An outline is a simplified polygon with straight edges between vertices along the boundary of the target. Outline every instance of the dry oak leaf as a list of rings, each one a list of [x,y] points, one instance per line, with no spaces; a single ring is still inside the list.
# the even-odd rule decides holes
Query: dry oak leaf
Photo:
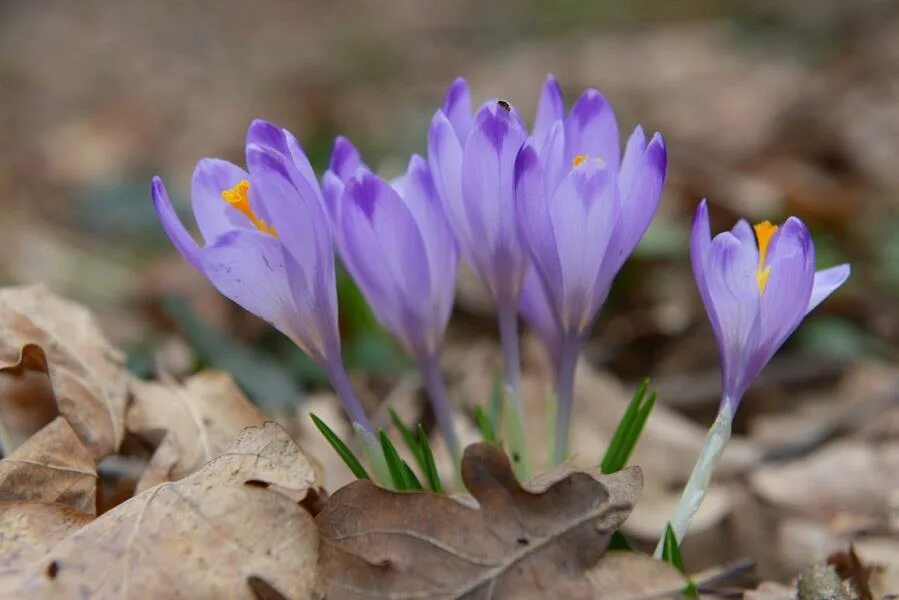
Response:
[[[0,579],[16,575],[22,568],[35,561],[41,560],[56,544],[91,521],[92,517],[63,504],[22,501],[20,502],[0,502]]]
[[[644,600],[652,598],[673,597],[681,597],[680,593],[688,583],[685,577],[673,565],[636,552],[624,551],[609,551],[600,560],[587,574],[594,590],[594,598],[604,600]]]
[[[103,334],[93,316],[86,308],[50,293],[42,285],[0,288],[0,365],[7,367],[18,365],[26,360],[46,371],[59,412],[68,420],[96,461],[118,449],[125,432],[124,419],[128,382],[123,353],[112,346]],[[46,399],[35,398],[35,406],[46,407]],[[8,368],[3,371],[3,378],[16,377]],[[33,355],[39,351],[45,355],[43,361]],[[7,384],[14,385],[16,381],[7,379]]]
[[[213,458],[223,453],[245,427],[263,424],[264,418],[241,391],[230,375],[219,371],[204,371],[188,378],[182,385],[175,382],[148,382],[133,378],[131,382],[132,402],[127,410],[126,421],[127,429],[157,446],[137,485],[137,494],[162,482],[177,480],[192,474]]]
[[[37,345],[29,344],[22,348],[17,363],[0,366],[0,449],[5,456],[9,455],[30,437],[55,418],[59,413],[47,373],[48,369],[43,351]]]
[[[313,467],[282,427],[270,422],[261,427],[248,427],[231,448],[193,475],[176,482],[160,484],[114,508],[55,546],[46,556],[16,578],[0,582],[0,595],[16,593],[32,598],[100,597],[105,598],[255,598],[248,579],[263,580],[289,599],[317,598],[318,537],[312,515],[294,500],[302,490],[297,486],[315,483]]]
[[[0,461],[0,502],[27,501],[64,504],[90,516],[96,514],[97,475],[92,457],[66,419],[58,417],[30,438],[10,456]]]
[[[596,477],[586,472],[570,472],[556,481],[527,490],[519,484],[502,449],[481,442],[467,447],[462,460],[462,480],[480,507],[474,509],[450,498],[426,492],[400,493],[386,490],[368,481],[356,481],[333,494],[315,519],[321,533],[320,568],[328,600],[351,598],[516,598],[593,598],[593,592],[586,573],[603,555],[612,533],[624,521],[639,496],[643,478],[639,468],[630,468],[613,475]]]

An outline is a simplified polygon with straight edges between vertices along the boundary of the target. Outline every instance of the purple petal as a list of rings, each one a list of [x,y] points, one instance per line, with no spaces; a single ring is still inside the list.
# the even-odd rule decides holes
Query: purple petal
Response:
[[[472,108],[470,90],[465,78],[459,77],[452,83],[447,92],[442,110],[451,124],[460,145],[464,144],[472,126]]]
[[[462,186],[465,217],[474,246],[469,248],[475,265],[496,299],[517,299],[525,262],[518,238],[514,204],[514,165],[517,154],[525,140],[526,135],[517,118],[501,104],[489,104],[479,111],[472,130],[465,144],[462,163]]]
[[[236,229],[225,234],[203,250],[200,255],[202,270],[217,289],[224,295],[248,311],[271,323],[289,337],[298,343],[304,320],[298,315],[285,272],[283,246],[276,238],[258,231],[246,229]],[[315,358],[317,349],[301,344],[306,352]]]
[[[565,159],[565,137],[563,121],[556,121],[552,126],[545,142],[539,151],[544,175],[545,191],[547,197],[551,198],[561,182],[571,169],[573,165]]]
[[[757,250],[757,239],[752,226],[744,219],[740,219],[735,226],[731,229],[731,233],[747,246],[756,248],[756,260],[758,257]]]
[[[419,155],[412,155],[404,181],[402,197],[416,223],[425,247],[430,276],[431,300],[434,310],[434,324],[441,337],[451,312],[453,302],[458,256],[457,245],[440,203],[428,165]]]
[[[776,232],[769,245],[765,265],[771,269],[761,300],[761,328],[760,345],[763,363],[767,361],[797,327],[807,312],[815,276],[815,259],[814,248],[808,228],[798,219],[792,217]]]
[[[599,91],[589,89],[583,93],[572,108],[565,122],[566,149],[565,154],[566,160],[570,165],[577,154],[603,159],[613,171],[618,171],[620,160],[620,142],[617,121],[611,106]]]
[[[454,234],[464,253],[473,245],[462,198],[461,178],[462,148],[447,117],[442,111],[438,110],[432,119],[428,135],[428,159],[434,185]]]
[[[520,298],[519,306],[522,316],[527,324],[537,335],[543,344],[554,363],[561,352],[561,345],[562,335],[542,283],[533,268],[529,268],[525,275]]]
[[[544,84],[538,104],[532,135],[535,139],[537,148],[541,151],[554,123],[564,119],[564,101],[561,89],[553,75],[549,73]]]
[[[316,176],[308,159],[299,142],[292,133],[269,122],[257,118],[250,125],[247,136],[247,148],[253,145],[264,147],[281,154],[289,159],[295,169],[291,171],[291,176],[295,178],[302,178],[302,182],[297,185],[307,185],[320,198]]]
[[[324,174],[322,178],[322,191],[325,208],[333,228],[338,217],[338,209],[345,185],[341,179],[332,171],[328,170]]]
[[[843,264],[837,266],[822,270],[815,273],[813,288],[809,302],[807,312],[811,311],[846,281],[850,275],[851,269],[849,264]]]
[[[562,290],[562,269],[557,249],[558,245],[550,211],[550,205],[554,197],[547,193],[540,162],[542,158],[530,142],[519,151],[515,166],[515,201],[520,235],[522,243],[527,249],[533,265],[532,271],[548,289]],[[558,298],[554,298],[552,302],[558,302]]]
[[[302,264],[297,261],[290,252],[284,252],[285,275],[296,307],[295,342],[323,367],[334,364],[341,361],[337,305],[336,280],[333,256],[328,261]]]
[[[424,241],[410,210],[389,184],[373,174],[362,171],[348,182],[343,198],[338,229],[344,263],[368,299],[376,315],[400,340],[409,352],[415,354],[431,350],[427,327],[431,319],[432,312],[430,275]]]
[[[729,232],[718,234],[712,241],[704,258],[702,269],[710,304],[706,305],[713,322],[722,356],[723,369],[724,395],[736,402],[741,396],[752,377],[757,373],[749,373],[747,365],[749,356],[755,349],[759,335],[759,291],[755,275],[757,264],[751,249]]]
[[[551,223],[554,230],[559,263],[561,267],[561,289],[546,288],[551,297],[556,296],[555,304],[562,329],[569,333],[584,333],[591,325],[608,291],[604,288],[600,273],[606,252],[619,218],[620,204],[614,172],[599,160],[588,160],[577,167],[563,180],[549,205]]]
[[[314,265],[333,263],[333,251],[329,225],[321,202],[310,185],[306,185],[305,179],[292,178],[292,164],[288,158],[265,147],[252,145],[247,148],[247,157],[251,180],[251,189],[270,217],[279,239],[299,263],[305,265]]]
[[[242,180],[248,180],[249,176],[243,169],[229,162],[218,159],[207,158],[199,161],[193,173],[191,189],[191,203],[197,225],[206,243],[212,243],[220,236],[236,228],[253,228],[253,225],[244,214],[230,206],[222,197],[222,192],[233,188]]]
[[[151,192],[155,210],[163,228],[175,247],[194,268],[202,272],[199,255],[200,249],[196,242],[186,229],[174,210],[162,180],[158,177],[154,177],[151,186]]]
[[[338,136],[335,140],[330,159],[329,166],[329,170],[342,180],[345,181],[354,175],[358,168],[364,165],[361,159],[361,155],[353,144],[346,138],[342,136]]]
[[[649,227],[659,205],[666,173],[667,157],[664,142],[660,135],[656,134],[648,145],[643,150],[643,134],[639,127],[631,136],[621,170],[621,176],[629,179],[624,182],[619,182],[622,208],[621,217],[610,246],[607,263],[604,267],[604,276],[608,279],[607,286],[611,286],[611,281],[635,248]]]

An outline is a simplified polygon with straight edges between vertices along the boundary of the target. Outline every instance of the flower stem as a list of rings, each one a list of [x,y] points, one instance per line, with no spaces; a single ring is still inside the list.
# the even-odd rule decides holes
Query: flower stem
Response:
[[[448,399],[447,391],[441,371],[438,356],[434,355],[420,361],[419,365],[428,395],[430,405],[435,417],[437,424],[454,460],[454,464],[460,461],[460,451],[458,438],[456,434]]]
[[[340,399],[343,406],[355,429],[366,431],[374,437],[374,430],[361,405],[356,396],[342,362],[343,361],[331,361],[325,367],[326,373],[335,392]]]
[[[557,409],[555,423],[555,439],[553,455],[553,464],[558,465],[566,460],[568,453],[568,443],[571,415],[572,411],[575,374],[578,358],[582,344],[580,338],[574,335],[568,335],[563,339],[558,360],[556,374],[556,405]]]
[[[526,440],[520,384],[520,367],[517,305],[513,303],[501,303],[498,309],[499,332],[503,356],[505,389],[503,417],[506,443],[513,460],[513,469],[520,480],[527,480],[530,476],[530,462]]]
[[[708,433],[703,447],[671,520],[671,525],[678,543],[682,542],[691,520],[698,510],[706,494],[715,467],[720,458],[727,443],[730,438],[733,416],[727,407],[729,403],[724,401],[715,421]],[[655,551],[655,558],[662,558],[664,534]]]

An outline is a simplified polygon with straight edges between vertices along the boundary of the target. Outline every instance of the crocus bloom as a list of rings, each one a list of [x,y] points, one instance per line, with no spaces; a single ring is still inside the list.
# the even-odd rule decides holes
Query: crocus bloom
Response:
[[[732,230],[711,237],[707,204],[703,199],[696,212],[692,227],[691,258],[695,279],[717,340],[722,366],[722,400],[718,414],[672,520],[672,526],[679,542],[682,538],[706,491],[714,468],[730,435],[733,417],[747,388],[806,315],[846,281],[850,274],[850,266],[845,264],[816,272],[814,245],[808,229],[800,219],[791,217],[778,227],[766,221],[751,227],[742,219]]]
[[[322,204],[321,192],[308,160],[296,139],[287,131],[260,120],[252,122],[247,134],[246,155],[248,170],[220,159],[203,159],[197,165],[192,179],[191,202],[195,219],[204,243],[198,244],[176,215],[161,179],[155,176],[152,185],[153,202],[162,226],[179,252],[225,296],[273,325],[291,339],[326,371],[355,426],[370,433],[371,427],[351,388],[342,363],[337,322],[337,306],[332,238]]]
[[[574,372],[580,349],[609,291],[614,278],[649,226],[659,204],[666,171],[666,150],[662,137],[657,132],[648,143],[641,127],[637,126],[628,140],[623,158],[620,153],[617,123],[611,106],[597,90],[586,90],[566,117],[560,89],[551,75],[546,82],[540,102],[533,136],[518,153],[515,169],[516,206],[522,243],[528,249],[535,273],[540,282],[556,328],[557,378],[556,391],[558,406],[555,460],[564,461],[571,407]]]
[[[513,173],[516,155],[528,135],[515,109],[505,101],[495,100],[485,103],[472,118],[470,93],[466,82],[460,78],[449,89],[443,107],[436,112],[431,122],[428,138],[428,156],[434,183],[463,256],[484,283],[496,302],[504,362],[508,403],[506,413],[510,427],[509,437],[519,475],[527,474],[527,458],[521,439],[521,413],[517,311],[518,301],[528,258],[520,243],[514,208],[514,188]]]
[[[435,416],[452,453],[457,456],[459,451],[439,364],[439,354],[445,329],[452,309],[458,254],[455,241],[439,202],[428,165],[424,159],[416,155],[412,157],[405,176],[391,185],[367,169],[362,163],[357,152],[347,140],[338,137],[332,156],[331,167],[325,174],[324,187],[340,254],[347,269],[359,286],[379,320],[400,342],[406,351],[419,362]]]

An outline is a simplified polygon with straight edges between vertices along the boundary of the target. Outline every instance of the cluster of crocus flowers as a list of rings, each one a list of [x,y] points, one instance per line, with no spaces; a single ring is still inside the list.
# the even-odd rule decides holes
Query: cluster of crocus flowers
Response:
[[[742,219],[732,230],[711,237],[707,202],[702,200],[694,217],[691,240],[691,261],[697,285],[716,337],[722,366],[722,397],[719,411],[671,521],[678,543],[683,539],[690,521],[702,502],[714,469],[730,436],[733,418],[744,394],[752,382],[806,315],[846,281],[850,274],[850,266],[845,264],[816,272],[815,248],[808,229],[800,219],[791,217],[778,227],[766,221],[752,227]],[[655,554],[661,556],[661,541]]]

